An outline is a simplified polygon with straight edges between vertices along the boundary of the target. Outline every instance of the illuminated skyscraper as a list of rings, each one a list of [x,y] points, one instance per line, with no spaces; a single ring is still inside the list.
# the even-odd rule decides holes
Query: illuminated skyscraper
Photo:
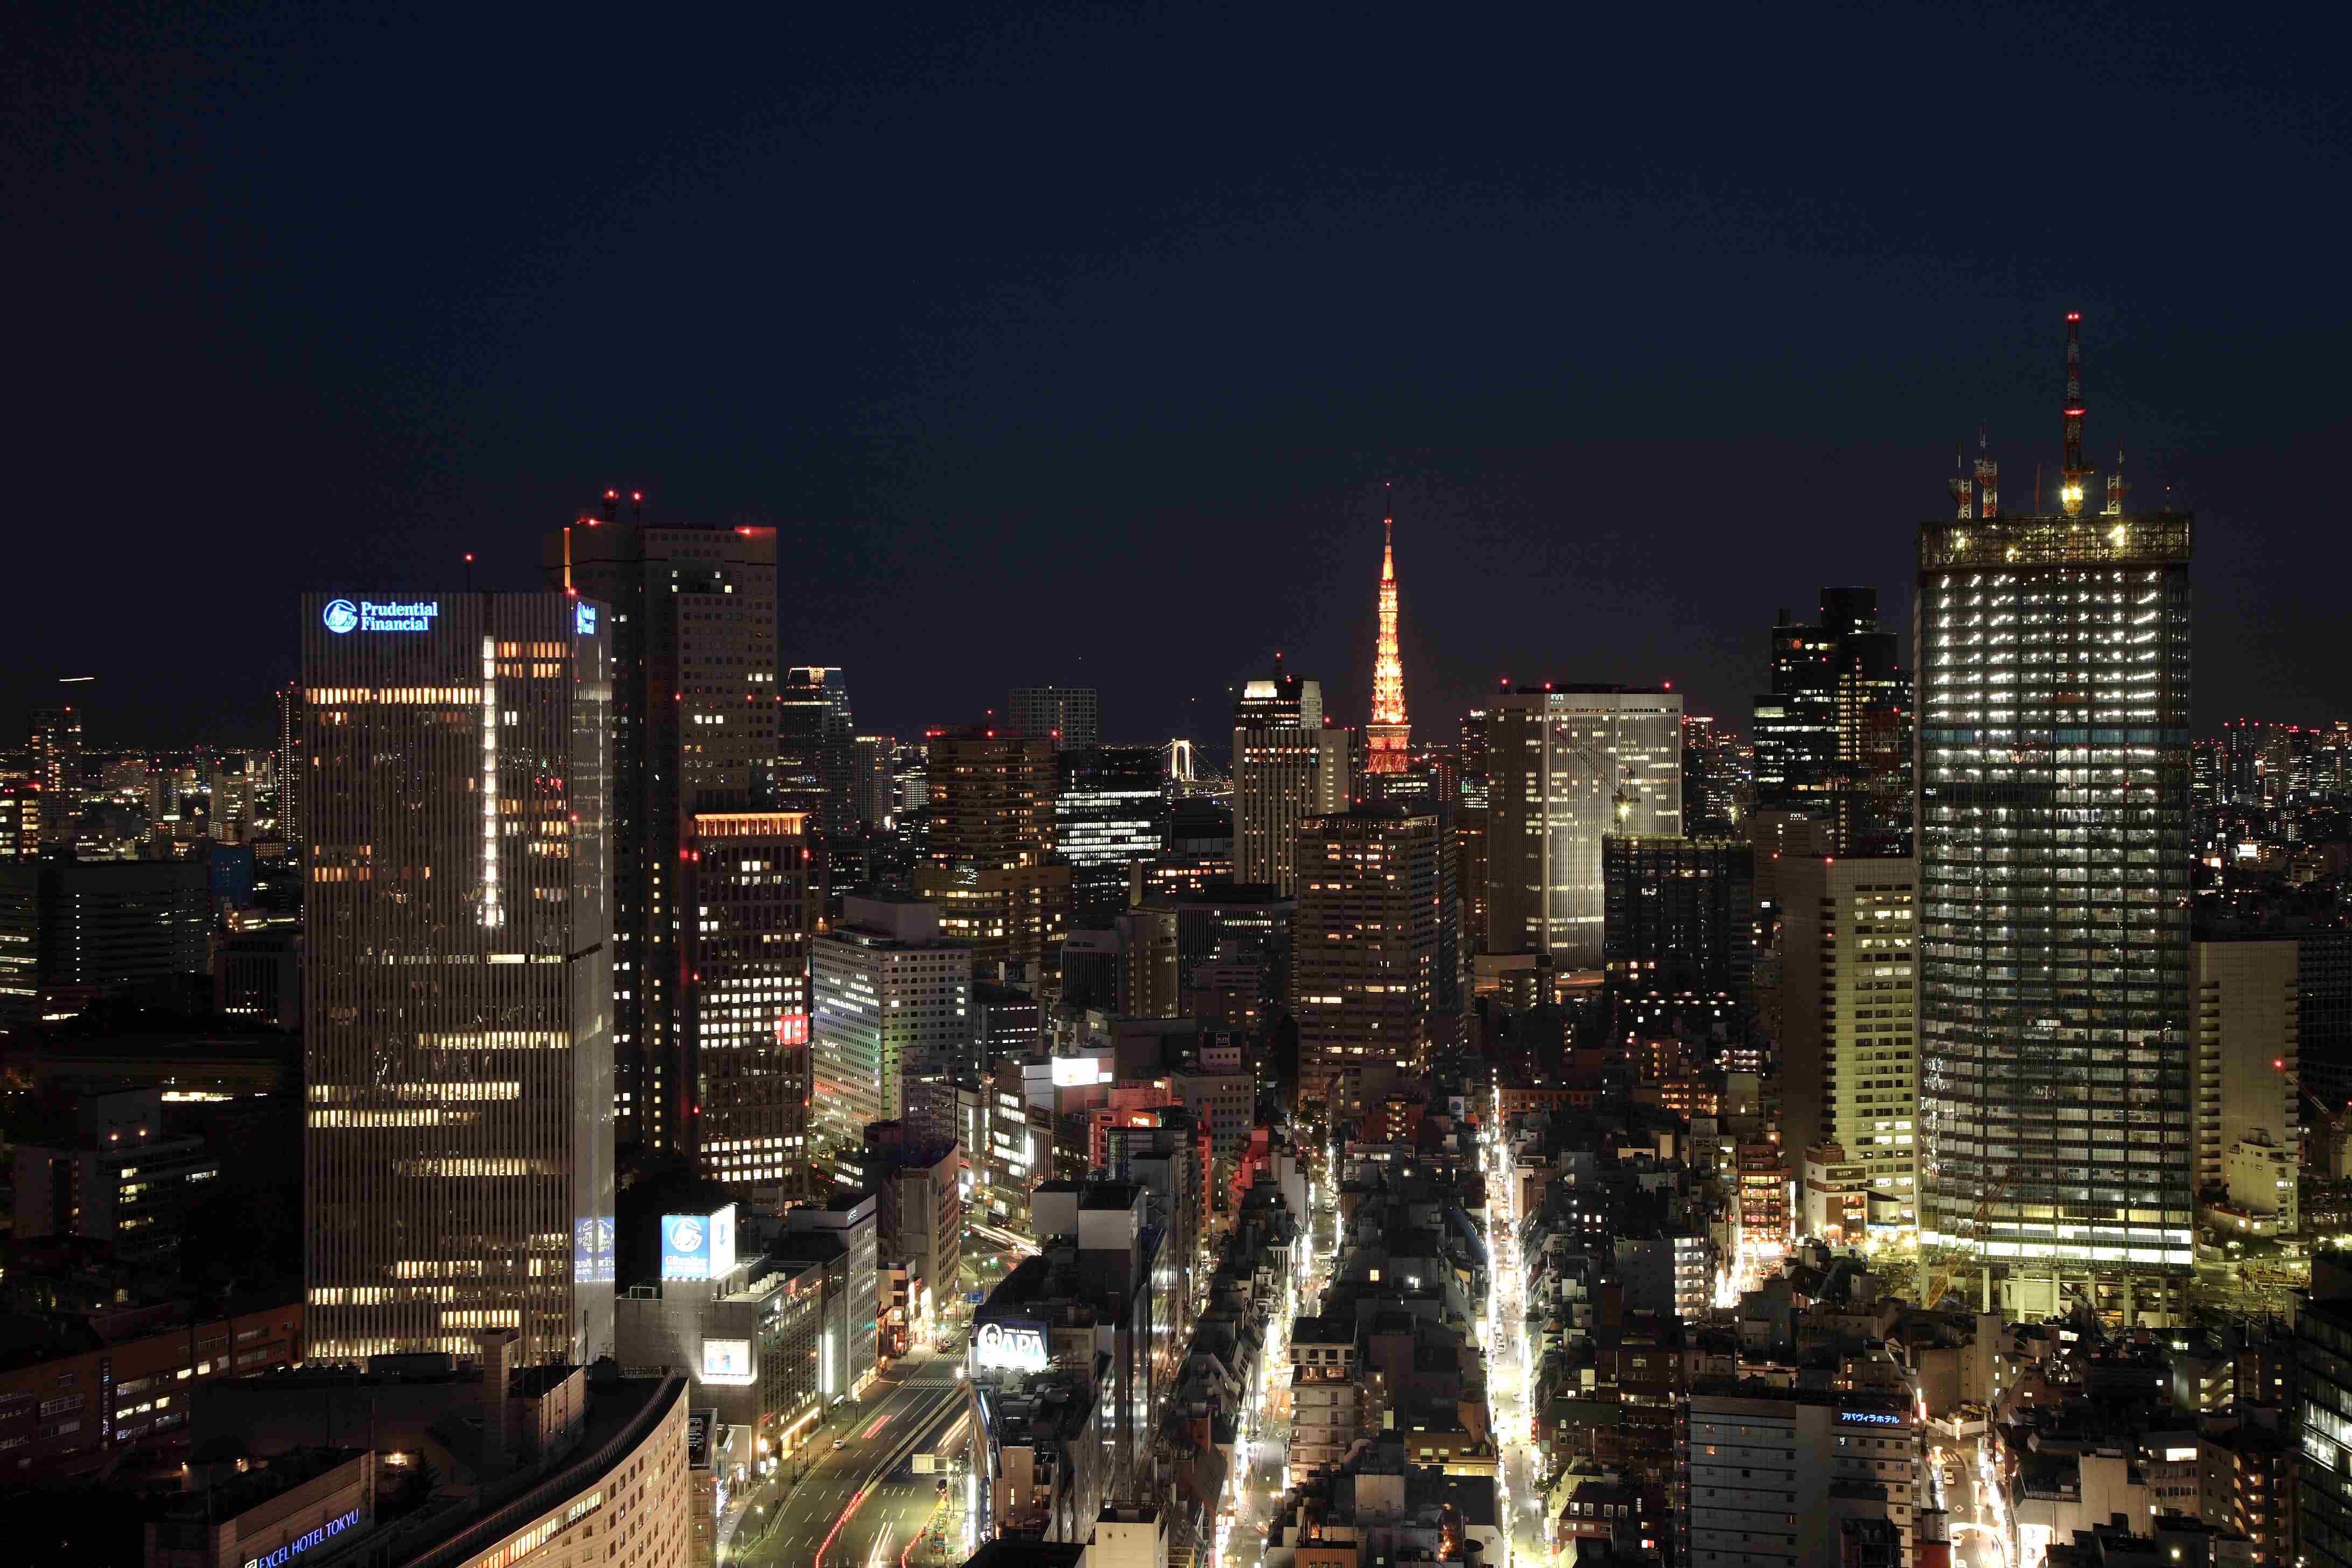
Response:
[[[682,1036],[692,1044],[694,1145],[703,1173],[755,1196],[790,1200],[804,1195],[811,1160],[806,1126],[809,1092],[809,944],[825,900],[824,869],[802,814],[754,810],[716,810],[693,814],[691,850],[681,867],[683,918],[680,936]]]
[[[929,1135],[955,1136],[953,1091],[945,1076],[975,1048],[971,1003],[972,952],[969,947],[941,939],[941,911],[929,903],[846,896],[843,922],[812,941],[814,1089],[809,1132],[816,1153],[817,1180],[856,1190],[861,1181],[866,1127],[886,1120],[908,1122]]]
[[[1055,802],[1055,842],[1057,853],[1072,868],[1072,926],[1099,929],[1129,906],[1129,866],[1167,849],[1170,813],[1162,784],[1163,763],[1160,747],[1097,747],[1060,752],[1061,781]]]
[[[1894,634],[1879,627],[1876,590],[1864,587],[1823,587],[1816,623],[1791,626],[1785,609],[1771,633],[1770,692],[1753,700],[1757,810],[1804,811],[1832,822],[1836,854],[1899,854],[1908,851],[1911,796],[1911,698]],[[1696,819],[1701,802],[1685,802]]]
[[[780,806],[806,813],[828,839],[849,833],[861,815],[854,792],[856,744],[845,674],[838,667],[798,666],[784,671],[777,724],[776,771]]]
[[[610,1351],[613,1321],[612,932],[605,826],[611,668],[607,607],[557,593],[304,598],[301,641],[312,837],[305,900],[306,1339],[312,1356],[332,1362],[406,1351],[471,1353],[483,1329],[517,1330],[523,1360],[582,1362]]]
[[[1410,764],[1410,736],[1399,644],[1398,592],[1392,552],[1392,520],[1384,520],[1383,559],[1378,590],[1378,637],[1374,669],[1371,721],[1366,730],[1368,747],[1367,772],[1375,774],[1401,773]]]
[[[304,812],[306,773],[309,766],[303,745],[304,725],[304,698],[299,681],[279,689],[275,694],[276,742],[272,754],[273,790],[278,834],[298,855],[306,840]]]
[[[1272,886],[1286,893],[1297,890],[1294,868],[1299,824],[1308,816],[1349,809],[1351,770],[1347,730],[1325,724],[1319,683],[1284,673],[1279,654],[1272,678],[1248,680],[1236,702],[1233,737],[1234,880]]]
[[[2114,489],[2106,513],[2083,513],[2079,383],[2071,363],[2063,514],[1934,521],[1919,527],[1916,643],[1918,650],[1921,1133],[1919,1225],[1922,1245],[1952,1244],[2001,1282],[1992,1306],[2015,1316],[2068,1305],[2067,1285],[2090,1282],[2105,1305],[2160,1310],[2192,1264],[2194,1025],[2190,926],[2190,519],[2179,514],[2126,515]]]
[[[681,946],[680,868],[691,847],[694,812],[706,805],[733,810],[770,785],[776,755],[775,532],[772,528],[657,526],[617,519],[617,498],[609,496],[598,517],[585,517],[544,537],[541,555],[547,584],[608,605],[612,666],[612,800],[616,1092],[623,1138],[657,1148],[690,1151],[694,1047],[680,1013],[687,973]]]
[[[979,963],[1012,963],[1033,980],[1045,981],[1058,971],[1060,947],[1067,927],[1072,882],[1071,868],[1054,862],[1059,767],[1050,736],[1015,734],[1001,728],[968,725],[929,732],[928,836],[915,879],[915,893],[938,908],[946,938],[967,944]]]

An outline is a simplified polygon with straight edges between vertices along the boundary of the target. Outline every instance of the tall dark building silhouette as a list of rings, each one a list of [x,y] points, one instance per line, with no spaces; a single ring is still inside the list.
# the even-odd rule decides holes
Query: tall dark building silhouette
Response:
[[[1606,911],[1603,952],[1610,974],[1637,988],[1671,993],[1725,994],[1748,1001],[1753,961],[1754,847],[1743,841],[1708,837],[1610,837],[1603,847]]]
[[[1838,854],[1901,854],[1908,849],[1911,784],[1910,693],[1895,634],[1880,626],[1875,588],[1823,587],[1816,622],[1792,625],[1785,609],[1771,632],[1769,692],[1753,700],[1756,809],[1804,811],[1832,822]]]
[[[854,786],[856,745],[845,673],[837,667],[795,666],[784,670],[778,713],[776,770],[779,804],[788,809],[808,813],[820,832],[829,838],[846,836],[862,817]]]
[[[622,1136],[657,1148],[691,1151],[694,1068],[681,1001],[688,974],[679,937],[686,913],[679,868],[692,847],[694,813],[705,805],[737,809],[772,786],[777,716],[775,532],[772,528],[656,525],[617,518],[617,497],[608,496],[599,513],[548,533],[541,554],[549,585],[607,605],[613,658],[612,783],[615,1089]]]

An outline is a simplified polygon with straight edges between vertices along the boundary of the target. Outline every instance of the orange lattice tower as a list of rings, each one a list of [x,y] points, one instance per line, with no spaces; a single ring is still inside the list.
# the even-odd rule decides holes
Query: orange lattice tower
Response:
[[[1368,771],[1373,773],[1402,773],[1409,767],[1410,728],[1407,717],[1398,637],[1398,591],[1393,562],[1392,518],[1384,518],[1383,560],[1378,591],[1378,640],[1373,678],[1372,716],[1367,729]]]

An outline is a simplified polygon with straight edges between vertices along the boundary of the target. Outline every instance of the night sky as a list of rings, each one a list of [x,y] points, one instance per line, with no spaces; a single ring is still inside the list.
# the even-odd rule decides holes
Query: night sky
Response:
[[[1419,734],[1444,737],[1496,678],[1656,681],[1744,724],[1775,611],[1809,609],[1821,583],[1871,583],[1906,618],[1914,523],[1944,513],[1954,444],[1989,422],[2009,510],[2056,483],[2063,310],[2084,311],[2088,446],[2102,477],[2122,444],[2137,509],[2166,495],[2198,514],[2198,718],[2352,716],[2352,667],[2342,655],[2352,431],[2344,13],[2317,7],[1547,8],[1541,28],[1469,10],[766,8],[760,23],[709,11],[466,8],[412,22],[362,7],[180,5],[21,9],[1,50],[13,571],[0,743],[71,674],[96,746],[262,743],[270,687],[295,669],[295,595],[462,586],[537,585],[538,537],[612,484],[646,489],[649,519],[777,524],[783,561],[782,659],[845,665],[861,731],[973,720],[1018,683],[1098,686],[1108,740],[1222,731],[1226,686],[1284,650],[1351,723],[1368,703],[1381,483],[1395,482],[1409,703]]]

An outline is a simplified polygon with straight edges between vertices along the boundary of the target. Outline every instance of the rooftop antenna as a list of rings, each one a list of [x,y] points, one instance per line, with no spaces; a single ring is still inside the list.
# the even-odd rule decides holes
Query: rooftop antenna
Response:
[[[1954,476],[1948,480],[1948,488],[1956,504],[1958,520],[1965,521],[1972,518],[1973,484],[1968,473],[1963,447],[1956,447]]]
[[[1981,493],[1981,516],[1988,521],[1996,518],[1998,510],[1998,461],[1990,458],[1986,427],[1980,423],[1979,437],[1979,454],[1975,463],[1976,476]]]
[[[2085,412],[2081,384],[2080,311],[2069,311],[2067,315],[2066,365],[2066,385],[2064,409],[2064,456],[2060,497],[2063,511],[2070,517],[2081,514],[2088,473],[2083,459],[2082,434],[2083,418]]]
[[[2116,467],[2106,482],[2107,498],[2105,510],[2107,515],[2119,516],[2124,513],[2126,498],[2129,488],[2123,476],[2124,452],[2119,447],[2116,461]]]
[[[602,521],[608,522],[615,521],[618,499],[617,489],[608,488],[602,499],[600,512]]]

